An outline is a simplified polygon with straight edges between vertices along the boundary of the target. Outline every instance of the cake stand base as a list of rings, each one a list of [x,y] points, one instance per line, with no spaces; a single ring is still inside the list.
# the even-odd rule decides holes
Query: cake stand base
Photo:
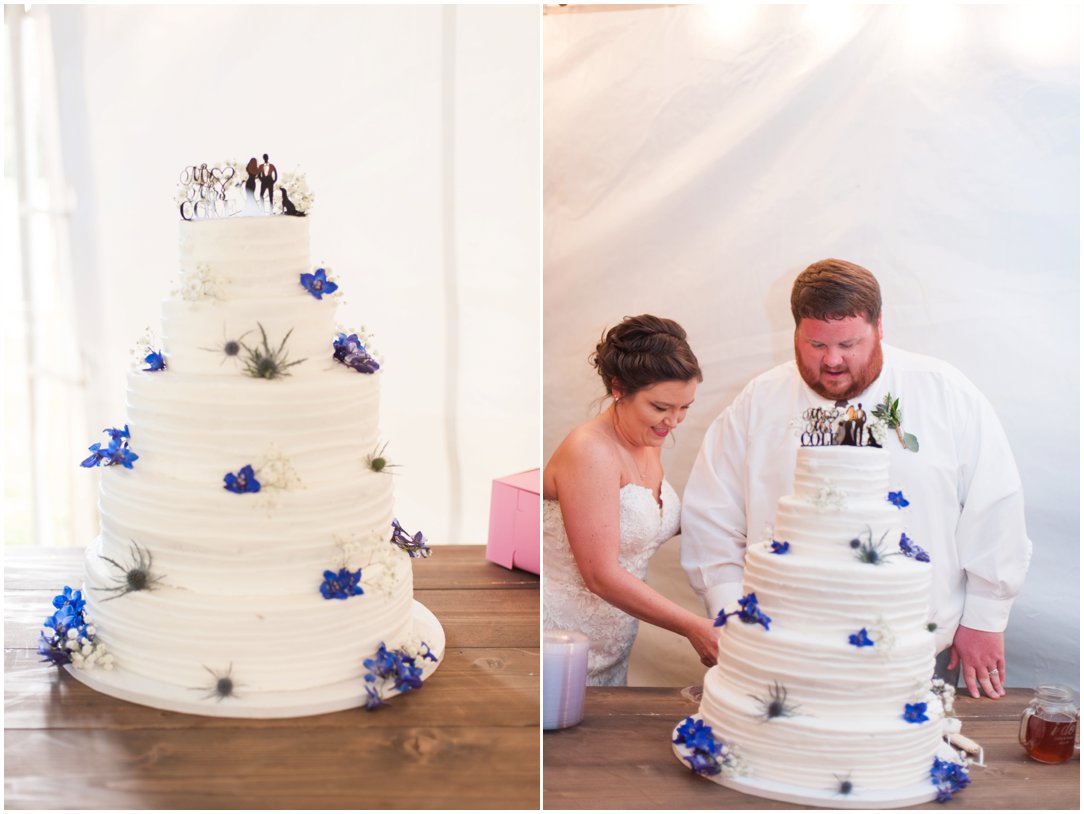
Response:
[[[929,802],[937,798],[937,788],[929,781],[898,789],[854,791],[848,794],[842,794],[837,791],[811,789],[774,781],[740,776],[726,776],[720,775],[701,775],[706,779],[728,788],[747,794],[799,805],[838,809],[892,809]],[[685,758],[691,751],[682,744],[672,743],[674,753],[687,769],[689,765]],[[677,738],[678,725],[673,731],[671,741]]]
[[[76,670],[70,664],[65,667],[73,677],[96,691],[126,701],[165,710],[214,717],[247,718],[288,718],[320,714],[364,706],[367,698],[362,677],[337,684],[297,691],[266,692],[255,695],[219,700],[193,699],[191,691],[118,670]],[[421,659],[423,682],[435,671],[443,658],[446,640],[443,629],[436,617],[423,605],[414,600],[413,609],[415,632],[437,658],[437,662]],[[385,700],[401,693],[390,688],[383,693]]]

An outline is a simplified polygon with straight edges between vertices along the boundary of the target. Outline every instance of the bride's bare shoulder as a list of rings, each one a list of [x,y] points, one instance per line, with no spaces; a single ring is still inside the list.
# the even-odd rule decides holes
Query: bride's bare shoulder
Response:
[[[603,423],[596,418],[582,424],[572,430],[565,438],[554,453],[547,468],[585,467],[596,470],[620,469],[619,451],[611,434]]]

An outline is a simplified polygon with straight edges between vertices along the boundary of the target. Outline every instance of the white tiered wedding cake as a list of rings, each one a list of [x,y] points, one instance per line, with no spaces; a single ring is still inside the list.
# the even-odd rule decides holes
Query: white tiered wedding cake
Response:
[[[288,717],[381,703],[381,699],[419,686],[444,650],[443,630],[431,613],[413,599],[411,558],[430,553],[421,534],[409,536],[393,517],[392,480],[378,429],[380,371],[361,337],[335,332],[335,283],[309,263],[309,217],[238,215],[180,223],[180,286],[163,304],[161,353],[150,347],[145,367],[128,375],[127,426],[106,430],[110,440],[94,447],[84,466],[102,465],[100,537],[87,549],[82,593],[64,589],[43,632],[40,652],[94,688],[127,700],[172,710],[237,717]]]
[[[699,714],[675,729],[675,752],[696,771],[737,790],[785,801],[842,808],[879,808],[923,802],[961,788],[968,780],[953,751],[943,743],[943,704],[931,688],[935,649],[928,618],[931,572],[927,554],[904,534],[900,509],[908,504],[902,493],[889,491],[888,453],[880,449],[829,445],[798,450],[793,495],[780,498],[772,539],[748,546],[742,599],[737,606],[720,611],[719,663],[706,674]]]

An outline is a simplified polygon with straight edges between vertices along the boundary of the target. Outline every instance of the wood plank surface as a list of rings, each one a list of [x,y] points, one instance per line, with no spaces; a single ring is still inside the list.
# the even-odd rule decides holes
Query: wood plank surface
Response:
[[[414,561],[416,597],[436,614],[447,634],[448,646],[439,669],[421,688],[371,713],[357,710],[284,720],[250,720],[194,716],[134,705],[95,692],[64,673],[41,663],[36,653],[37,631],[51,609],[51,597],[65,584],[79,584],[83,553],[77,549],[17,550],[5,554],[5,804],[7,808],[493,808],[539,808],[539,577],[485,562],[483,546],[444,546],[429,559]]]
[[[584,721],[575,727],[543,733],[543,795],[546,808],[795,809],[803,807],[745,795],[693,775],[671,752],[672,728],[697,710],[699,687],[681,690],[665,688],[587,688]],[[963,723],[963,733],[984,747],[986,767],[971,767],[972,784],[946,804],[931,803],[913,808],[948,809],[1079,809],[1079,758],[1052,767],[1029,759],[1016,741],[1019,715],[1033,693],[1028,689],[1012,689],[1002,700],[978,699],[957,695],[957,712]]]

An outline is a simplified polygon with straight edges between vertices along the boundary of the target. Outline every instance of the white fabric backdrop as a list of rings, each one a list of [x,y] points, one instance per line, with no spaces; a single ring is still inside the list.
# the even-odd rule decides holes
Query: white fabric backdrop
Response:
[[[177,271],[177,217],[172,198],[179,171],[187,165],[269,153],[280,173],[301,168],[317,196],[311,226],[313,261],[331,264],[346,294],[339,316],[344,327],[366,326],[384,357],[381,424],[393,460],[403,465],[395,482],[397,514],[409,530],[422,529],[434,544],[486,541],[491,479],[538,465],[539,407],[540,25],[536,7],[345,6],[88,6],[49,8],[55,41],[65,164],[77,204],[72,220],[73,262],[81,307],[77,335],[90,383],[87,443],[97,440],[100,428],[122,422],[128,352],[146,326],[159,327],[160,303]]]
[[[793,356],[789,292],[794,276],[810,262],[833,255],[859,262],[877,274],[883,289],[885,339],[900,347],[944,358],[964,371],[991,400],[1009,435],[1023,480],[1035,559],[1007,633],[1010,685],[1032,686],[1041,679],[1078,685],[1079,643],[1079,109],[1078,12],[1073,8],[852,6],[831,7],[728,5],[727,9],[676,7],[547,15],[544,21],[544,457],[548,457],[569,429],[586,418],[602,387],[586,360],[603,329],[625,315],[653,312],[682,322],[706,374],[693,409],[664,458],[668,477],[681,491],[705,428],[751,377]],[[692,683],[703,673],[690,648],[683,644],[672,651]]]

